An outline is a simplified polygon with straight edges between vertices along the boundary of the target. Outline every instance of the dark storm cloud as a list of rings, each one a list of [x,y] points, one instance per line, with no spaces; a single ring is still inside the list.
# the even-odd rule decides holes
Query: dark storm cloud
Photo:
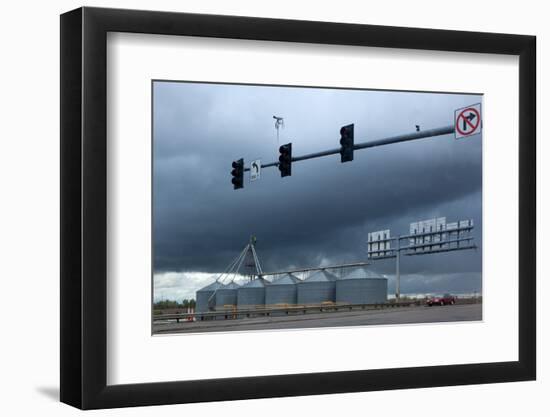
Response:
[[[353,162],[341,164],[337,155],[292,164],[292,177],[280,178],[277,168],[264,169],[260,180],[251,184],[246,174],[244,190],[233,190],[230,181],[230,162],[241,157],[248,163],[256,158],[270,163],[279,156],[272,114],[284,116],[286,125],[281,132],[281,143],[292,142],[294,155],[338,147],[339,127],[354,122],[356,143],[414,131],[415,123],[425,129],[453,124],[453,110],[482,100],[479,96],[222,85],[155,82],[154,97],[154,252],[155,272],[178,271],[219,272],[238,254],[251,234],[258,237],[257,247],[265,270],[365,260],[367,232],[389,228],[393,233],[407,234],[410,222],[446,215],[449,221],[474,218],[477,242],[481,247],[481,136],[457,140],[451,135],[357,151]],[[449,254],[409,257],[403,262],[404,274],[481,273],[481,252],[465,251]],[[379,261],[375,268],[383,273],[393,273],[392,261]]]

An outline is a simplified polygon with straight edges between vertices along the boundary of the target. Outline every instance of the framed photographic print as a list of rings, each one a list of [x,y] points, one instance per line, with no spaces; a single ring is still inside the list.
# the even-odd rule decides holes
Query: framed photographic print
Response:
[[[61,401],[85,409],[531,380],[536,376],[535,173],[535,37],[526,36],[228,16],[90,8],[81,8],[61,15]]]

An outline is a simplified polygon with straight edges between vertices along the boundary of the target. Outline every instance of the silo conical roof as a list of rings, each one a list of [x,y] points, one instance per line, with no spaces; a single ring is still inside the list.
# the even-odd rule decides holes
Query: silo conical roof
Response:
[[[243,285],[242,286],[241,288],[262,288],[270,284],[270,283],[263,278],[257,278],[255,279],[250,281]]]
[[[334,281],[338,278],[335,275],[325,270],[321,270],[313,274],[302,282],[329,282]]]
[[[210,284],[196,291],[214,291],[221,288],[225,287],[225,284],[222,283],[216,280]]]
[[[290,285],[295,284],[300,281],[296,276],[289,273],[286,274],[274,280],[271,284],[274,285]]]
[[[353,279],[384,278],[379,274],[378,274],[371,269],[364,267],[359,267],[351,269],[348,273],[347,273],[342,276],[341,279]]]
[[[227,284],[225,284],[224,289],[236,289],[240,288],[240,285],[233,281],[232,281]]]

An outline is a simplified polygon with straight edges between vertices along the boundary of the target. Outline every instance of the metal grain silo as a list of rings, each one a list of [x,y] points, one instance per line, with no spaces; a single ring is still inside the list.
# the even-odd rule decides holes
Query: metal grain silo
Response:
[[[335,286],[336,276],[324,270],[320,270],[303,281],[299,282],[297,285],[297,304],[301,305],[314,304],[320,304],[326,302],[335,302]]]
[[[237,301],[238,308],[242,309],[264,307],[265,305],[265,288],[271,283],[263,278],[257,278],[252,280],[238,288],[237,293],[238,298]]]
[[[215,307],[215,292],[219,289],[224,287],[224,284],[218,281],[214,281],[214,282],[200,289],[196,293],[196,303],[195,312],[207,312]]]
[[[238,290],[241,286],[234,282],[230,282],[219,289],[215,292],[215,306],[216,310],[220,310],[229,309],[237,305]]]
[[[360,267],[352,270],[347,274],[340,278],[336,282],[336,302],[340,304],[366,304],[385,303],[387,300],[388,280],[385,278],[364,267]]]
[[[267,305],[286,304],[284,305],[290,304],[295,305],[297,302],[297,283],[301,281],[295,276],[289,273],[274,280],[265,290],[265,304]]]

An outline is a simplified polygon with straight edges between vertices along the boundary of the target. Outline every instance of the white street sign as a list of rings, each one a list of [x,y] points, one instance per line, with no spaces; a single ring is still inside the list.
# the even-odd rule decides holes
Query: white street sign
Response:
[[[385,256],[390,254],[391,247],[391,243],[388,239],[390,238],[390,229],[384,230],[368,233],[368,252],[375,252],[368,255],[374,257]],[[388,252],[384,251],[388,250]]]
[[[446,230],[449,231],[454,230],[458,228],[458,223],[456,222],[446,223]]]
[[[461,220],[459,223],[459,227],[461,228],[466,227],[473,226],[473,219],[469,219],[471,220]]]
[[[441,239],[440,235],[436,234],[428,235],[423,235],[426,233],[430,233],[440,231],[444,231],[446,227],[446,217],[441,217],[410,223],[410,235],[420,234],[421,236],[409,239],[409,243],[412,245],[418,245],[433,242],[439,242]]]
[[[455,132],[455,139],[471,136],[480,133],[482,128],[481,103],[478,103],[467,107],[455,110],[454,120]]]
[[[250,169],[250,181],[254,181],[261,178],[261,160],[258,159],[251,162]]]

